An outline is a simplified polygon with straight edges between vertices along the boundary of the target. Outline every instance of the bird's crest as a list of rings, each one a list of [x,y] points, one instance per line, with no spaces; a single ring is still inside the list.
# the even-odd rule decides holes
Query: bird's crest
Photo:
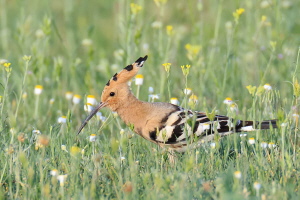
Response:
[[[127,66],[122,70],[118,73],[115,74],[107,83],[102,92],[100,104],[96,107],[94,109],[84,121],[80,127],[77,134],[79,134],[84,127],[87,123],[100,109],[104,107],[108,107],[112,110],[114,111],[119,106],[121,102],[120,99],[124,98],[126,93],[130,90],[127,84],[126,83],[135,76],[140,68],[142,67],[148,56],[146,55],[145,57],[141,57],[138,59],[132,64]]]
[[[146,55],[145,57],[141,57],[138,59],[132,64],[127,66],[122,70],[118,73],[117,73],[107,82],[106,87],[108,86],[112,86],[116,84],[126,83],[127,82],[135,76],[138,72],[140,68],[140,66],[141,68],[146,60],[147,60],[148,56]]]

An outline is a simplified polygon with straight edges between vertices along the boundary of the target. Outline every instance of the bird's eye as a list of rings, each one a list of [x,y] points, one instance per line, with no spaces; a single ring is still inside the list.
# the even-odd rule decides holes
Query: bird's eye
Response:
[[[110,96],[114,96],[115,94],[116,93],[112,92],[111,91]]]

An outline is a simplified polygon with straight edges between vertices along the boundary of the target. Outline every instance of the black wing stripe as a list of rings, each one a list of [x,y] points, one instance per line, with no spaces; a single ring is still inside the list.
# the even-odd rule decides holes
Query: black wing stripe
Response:
[[[181,124],[176,126],[174,127],[176,128],[174,128],[170,138],[165,142],[168,144],[173,143],[177,141],[177,138],[181,136],[183,134],[184,130],[184,128],[185,124]]]
[[[199,126],[200,122],[197,121],[194,125],[193,132],[194,134],[196,132]]]
[[[150,138],[154,141],[156,141],[157,135],[157,131],[156,130],[149,133]]]
[[[168,117],[173,113],[171,113],[167,114],[161,121],[161,124],[164,124],[166,122],[168,122],[166,121],[170,118]]]
[[[161,128],[159,131],[167,131],[167,138],[163,139],[162,140],[163,132],[159,132],[160,136],[158,134],[155,130],[155,138],[154,135],[154,131],[150,135],[151,139],[157,140],[156,142],[168,144],[172,145],[179,144],[183,144],[187,142],[189,137],[194,138],[204,139],[211,135],[215,134],[216,131],[220,133],[228,133],[234,131],[239,131],[243,127],[248,125],[248,126],[253,124],[253,122],[245,121],[237,121],[234,126],[232,126],[235,121],[229,117],[220,115],[216,115],[212,121],[203,113],[188,111],[180,109],[166,115],[161,121],[165,123],[172,124],[165,127]],[[190,121],[191,119],[194,123],[184,123]],[[185,132],[185,126],[188,132],[184,136]]]
[[[216,116],[214,119],[214,121],[227,120],[229,120],[229,118],[224,116]]]
[[[210,122],[209,117],[208,119],[205,115],[205,118],[200,118],[196,120],[200,123],[205,123]]]
[[[186,113],[182,112],[178,115],[178,119],[170,126],[175,126],[181,124],[179,122],[183,121],[181,120],[185,118],[185,114]]]
[[[173,105],[172,106],[174,107],[174,111],[171,112],[166,114],[164,117],[163,119],[162,117],[161,124],[165,124],[168,120],[170,116],[179,111],[181,111],[181,108],[179,106]]]
[[[228,126],[228,121],[227,120],[225,121],[219,121],[220,128],[221,127]]]

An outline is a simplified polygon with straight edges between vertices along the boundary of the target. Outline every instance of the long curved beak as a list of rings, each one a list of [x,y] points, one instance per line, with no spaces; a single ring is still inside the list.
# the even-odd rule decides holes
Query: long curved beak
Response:
[[[78,134],[79,134],[91,118],[102,108],[106,106],[106,103],[104,102],[100,102],[98,106],[93,109],[88,116],[81,125],[77,133]]]

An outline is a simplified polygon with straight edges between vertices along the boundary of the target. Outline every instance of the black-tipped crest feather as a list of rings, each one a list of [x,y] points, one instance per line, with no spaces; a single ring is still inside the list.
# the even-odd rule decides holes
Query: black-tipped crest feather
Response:
[[[141,66],[140,67],[144,66],[142,65],[141,64],[145,61],[146,61],[148,57],[147,54],[145,57],[141,57],[134,62],[138,64],[138,65],[141,65]]]

